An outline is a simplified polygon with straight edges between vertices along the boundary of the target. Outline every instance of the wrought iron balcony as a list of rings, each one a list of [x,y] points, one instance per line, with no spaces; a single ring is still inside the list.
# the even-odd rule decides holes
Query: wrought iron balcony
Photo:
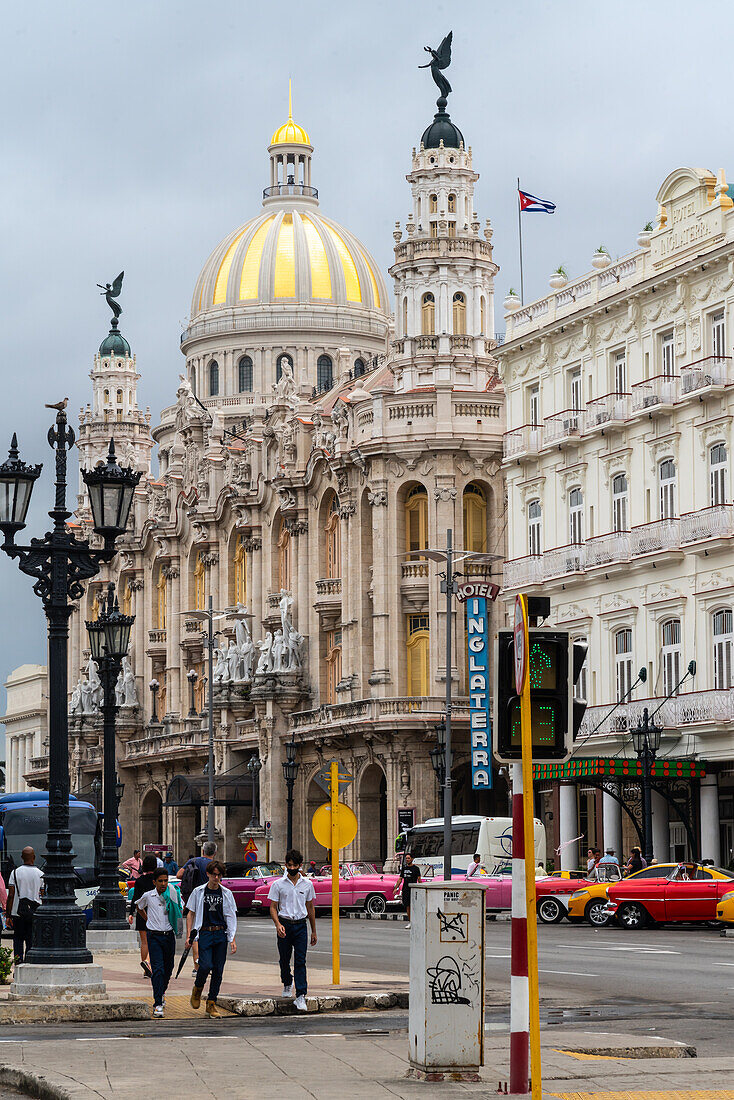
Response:
[[[734,535],[734,505],[717,505],[683,515],[680,520],[680,542],[686,544],[720,538],[727,538]]]
[[[585,546],[585,565],[587,569],[628,561],[630,556],[630,531],[617,531],[593,537],[587,540]]]
[[[633,385],[631,389],[632,395],[632,413],[668,411],[673,405],[677,397],[678,376],[665,374],[656,376]]]
[[[568,545],[551,549],[542,554],[542,569],[544,578],[550,578],[583,571],[585,567],[585,544],[569,544]]]
[[[318,190],[311,186],[303,184],[293,183],[285,183],[268,187],[263,190],[263,199],[278,197],[306,197],[318,199]]]
[[[634,558],[639,555],[680,548],[680,518],[674,518],[662,519],[631,528],[631,554]]]
[[[616,425],[623,425],[629,418],[631,393],[611,393],[591,400],[587,403],[584,418],[584,432],[588,434],[598,430],[606,429]]]
[[[524,456],[537,454],[541,444],[542,430],[538,425],[527,424],[503,433],[503,455],[505,459],[514,459]]]
[[[543,555],[531,555],[516,559],[507,561],[503,564],[503,587],[511,589],[521,588],[527,585],[540,583],[543,578]]]
[[[710,356],[694,362],[681,368],[680,381],[680,398],[684,399],[687,395],[701,396],[701,391],[720,389],[734,381],[731,376],[731,366],[732,356]]]
[[[544,419],[543,430],[543,446],[559,444],[571,439],[576,440],[580,436],[583,425],[584,411],[579,409],[569,409],[555,414]]]

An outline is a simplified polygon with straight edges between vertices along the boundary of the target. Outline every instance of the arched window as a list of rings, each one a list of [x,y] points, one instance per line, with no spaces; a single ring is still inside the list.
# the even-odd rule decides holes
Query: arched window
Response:
[[[616,632],[614,636],[617,702],[628,696],[632,682],[632,630],[627,627]]]
[[[679,619],[672,619],[662,623],[661,656],[663,692],[665,697],[677,692],[676,686],[680,680],[681,658],[681,624]]]
[[[427,293],[423,295],[421,312],[422,316],[422,335],[435,335],[435,302],[433,293]]]
[[[486,553],[487,549],[487,503],[482,489],[474,483],[470,483],[465,487],[463,495],[463,523],[464,549],[471,552]]]
[[[284,366],[292,371],[293,367],[293,362],[291,357],[286,353],[281,353],[276,360],[276,381],[280,380],[283,374]]]
[[[287,528],[285,519],[281,516],[278,540],[278,582],[280,590],[290,591],[291,585],[291,557],[290,534]]]
[[[531,556],[539,556],[542,552],[542,508],[541,503],[538,499],[528,502],[528,554]]]
[[[327,704],[335,704],[337,700],[337,687],[342,678],[342,630],[333,630],[326,633],[326,655],[327,677],[326,688]]]
[[[246,553],[244,535],[238,534],[235,541],[232,562],[233,589],[232,596],[235,605],[240,604],[247,607]]]
[[[726,504],[727,494],[728,470],[728,458],[726,444],[719,443],[710,448],[710,501],[712,507]]]
[[[197,551],[193,574],[194,584],[194,608],[197,610],[204,610],[206,601],[206,568],[202,556],[201,551]]]
[[[429,213],[433,214],[437,213],[437,205],[438,201],[437,194],[431,194],[429,198]]]
[[[422,486],[416,486],[408,492],[405,507],[406,541],[406,549],[409,554],[428,548],[428,498],[426,489]]]
[[[339,579],[341,575],[341,550],[339,504],[337,494],[332,494],[325,525],[325,562],[327,579]]]
[[[212,361],[209,366],[209,396],[217,396],[219,393],[219,367],[217,361]]]
[[[713,650],[714,672],[714,688],[718,690],[724,690],[732,687],[732,634],[733,626],[731,609],[722,609],[713,614]]]
[[[453,295],[453,330],[454,334],[465,334],[466,330],[466,299],[463,293],[458,292]]]
[[[407,694],[412,697],[419,698],[428,696],[429,666],[429,622],[428,615],[408,615],[406,623],[407,639],[406,643],[407,655]]]
[[[408,301],[407,296],[403,298],[403,311],[402,315],[403,319],[402,330],[402,334],[404,337],[408,335]]]
[[[620,473],[613,478],[612,485],[612,519],[614,532],[624,532],[629,530],[628,525],[628,483],[625,473]]]
[[[163,568],[159,565],[156,586],[156,625],[158,629],[166,629],[167,625],[167,578]]]
[[[333,367],[331,358],[328,355],[324,354],[317,359],[317,392],[321,393],[330,390],[333,384]]]
[[[366,370],[365,363],[361,358],[357,358],[354,362],[354,377],[360,377],[365,374]]]
[[[251,392],[253,388],[253,362],[250,356],[244,356],[239,360],[238,369],[238,386],[239,392]]]
[[[486,301],[484,296],[480,296],[480,330],[482,335],[484,335],[486,330]]]
[[[669,458],[660,463],[659,470],[660,505],[660,519],[667,519],[675,517],[676,513],[676,471],[675,462]]]
[[[569,540],[570,544],[579,545],[583,540],[583,494],[581,488],[577,487],[570,491],[569,496]]]
[[[122,389],[118,389],[116,394],[117,398],[117,403],[122,405],[123,401],[123,391]]]
[[[109,403],[110,397],[110,393],[108,389],[104,389],[104,401],[105,403]]]
[[[456,198],[455,194],[451,193],[448,196],[448,213],[456,213]]]

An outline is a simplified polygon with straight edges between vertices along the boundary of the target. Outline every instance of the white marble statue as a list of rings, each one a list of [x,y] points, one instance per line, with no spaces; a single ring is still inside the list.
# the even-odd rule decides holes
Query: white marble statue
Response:
[[[228,670],[228,681],[237,681],[241,679],[240,672],[240,668],[241,660],[238,648],[234,642],[230,642],[229,647],[226,653],[226,659]]]
[[[277,629],[274,636],[272,651],[273,671],[278,672],[282,672],[286,670],[286,648],[283,630]]]
[[[82,713],[82,680],[79,678],[75,687],[72,692],[69,708],[69,714]]]
[[[225,648],[215,648],[213,652],[214,668],[213,677],[215,685],[217,683],[228,682],[230,678],[229,673],[229,668]]]
[[[263,674],[273,671],[273,660],[272,656],[273,642],[273,635],[269,630],[266,634],[265,640],[258,643],[260,653],[260,657],[257,666],[257,674]]]
[[[216,408],[211,410],[211,424],[209,430],[209,434],[210,442],[216,442],[221,443],[224,432],[224,425],[221,416]]]
[[[280,378],[273,385],[273,390],[277,397],[283,399],[287,398],[295,392],[295,383],[294,376],[290,359],[284,356],[280,362],[280,367],[281,371]]]
[[[138,706],[138,702],[136,682],[134,673],[133,673],[129,656],[125,656],[122,661],[122,665],[115,689],[117,706]]]
[[[287,592],[281,589],[281,598],[279,602],[280,615],[281,619],[281,628],[285,638],[291,628],[290,615],[290,610],[294,602],[293,597]]]
[[[288,634],[285,640],[286,644],[286,653],[287,667],[289,671],[295,671],[300,670],[302,666],[301,655],[301,648],[305,638],[300,633],[291,626]]]
[[[255,659],[255,646],[249,634],[246,640],[240,651],[242,664],[242,678],[246,681],[251,681],[253,676],[253,667]]]
[[[245,617],[235,620],[236,643],[240,661],[240,678],[245,681],[252,680],[255,647]],[[238,613],[245,615],[246,609],[242,604],[238,604],[237,609]]]

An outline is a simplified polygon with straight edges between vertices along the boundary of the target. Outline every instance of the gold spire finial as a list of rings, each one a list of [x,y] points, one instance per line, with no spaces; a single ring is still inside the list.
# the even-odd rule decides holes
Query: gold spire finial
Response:
[[[289,77],[289,121],[292,121],[292,82]]]

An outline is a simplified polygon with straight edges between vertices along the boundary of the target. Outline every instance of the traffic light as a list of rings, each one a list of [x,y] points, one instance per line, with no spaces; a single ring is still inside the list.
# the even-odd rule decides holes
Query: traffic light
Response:
[[[529,633],[529,660],[528,671],[531,701],[531,729],[533,760],[564,762],[571,754],[574,739],[582,720],[587,703],[573,698],[573,685],[579,677],[586,654],[586,647],[577,643],[571,645],[568,633],[544,628],[530,628]],[[521,702],[515,687],[513,631],[499,631],[497,638],[495,656],[495,720],[493,724],[493,753],[498,761],[506,763],[521,759]]]

